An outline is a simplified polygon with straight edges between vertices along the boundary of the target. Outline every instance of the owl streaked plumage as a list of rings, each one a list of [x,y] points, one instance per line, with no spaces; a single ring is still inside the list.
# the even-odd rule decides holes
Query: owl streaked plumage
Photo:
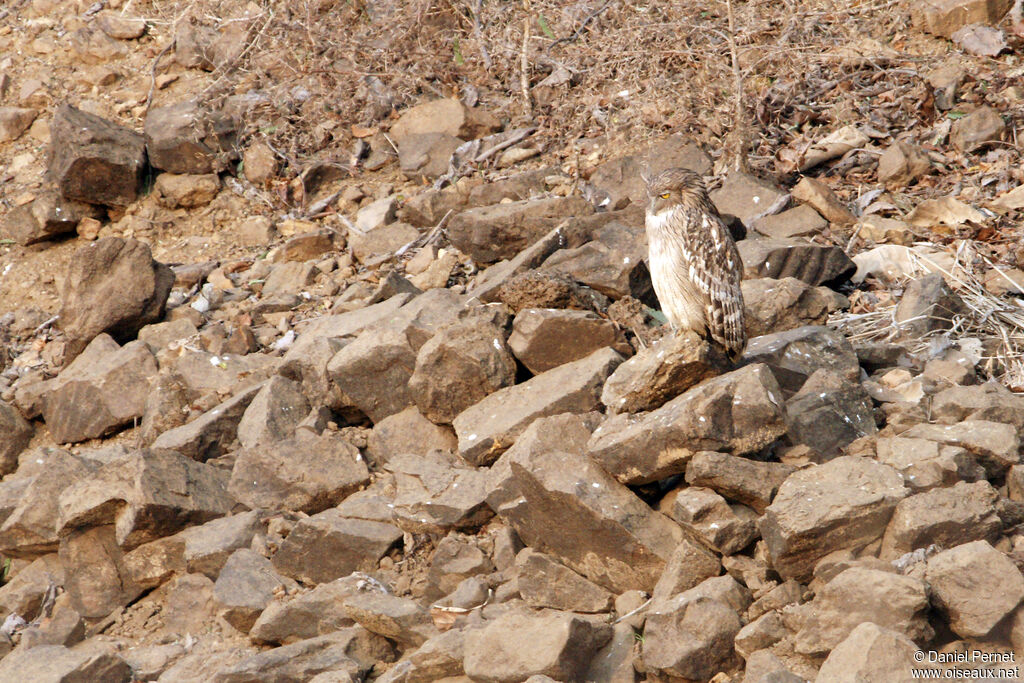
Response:
[[[649,267],[654,288],[665,315],[674,330],[692,330],[717,342],[735,359],[742,353],[746,343],[743,296],[740,285],[743,269],[738,251],[730,233],[710,199],[701,176],[687,169],[673,167],[648,180],[647,187],[649,199],[646,215],[646,230],[649,248]]]

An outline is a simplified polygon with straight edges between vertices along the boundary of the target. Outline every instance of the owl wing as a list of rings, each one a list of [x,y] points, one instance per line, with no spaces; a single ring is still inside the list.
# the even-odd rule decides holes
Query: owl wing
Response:
[[[745,347],[744,303],[740,283],[742,279],[742,264],[738,251],[726,225],[713,209],[701,211],[700,224],[699,255],[691,262],[691,277],[701,290],[704,300],[705,316],[710,336],[725,348],[733,358],[739,357]]]

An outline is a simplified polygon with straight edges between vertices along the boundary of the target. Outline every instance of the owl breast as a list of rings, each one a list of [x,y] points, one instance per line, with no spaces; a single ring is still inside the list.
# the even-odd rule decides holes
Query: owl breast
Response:
[[[694,251],[688,246],[685,232],[673,228],[673,223],[678,223],[678,217],[673,216],[674,208],[646,216],[646,228],[649,246],[649,266],[653,285],[663,312],[675,330],[692,330],[702,334],[707,325],[705,314],[704,297],[690,274]]]

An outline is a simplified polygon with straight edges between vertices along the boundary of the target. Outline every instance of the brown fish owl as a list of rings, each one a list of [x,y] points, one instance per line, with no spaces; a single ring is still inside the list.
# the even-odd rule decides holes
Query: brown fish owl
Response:
[[[646,230],[649,248],[649,266],[653,285],[663,311],[674,331],[691,330],[720,344],[735,361],[746,346],[743,297],[740,285],[743,270],[740,256],[730,233],[710,199],[701,176],[687,169],[673,167],[648,180],[647,187],[649,199],[646,215]]]

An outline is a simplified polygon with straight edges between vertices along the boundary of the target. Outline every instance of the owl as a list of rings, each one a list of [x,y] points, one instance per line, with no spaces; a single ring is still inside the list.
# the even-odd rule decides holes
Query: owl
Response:
[[[746,344],[743,297],[740,285],[743,270],[740,256],[730,233],[710,199],[701,176],[687,169],[671,168],[646,181],[649,201],[646,213],[646,228],[649,250],[649,268],[653,285],[663,311],[674,331],[692,330],[722,346],[734,361],[741,355]]]

